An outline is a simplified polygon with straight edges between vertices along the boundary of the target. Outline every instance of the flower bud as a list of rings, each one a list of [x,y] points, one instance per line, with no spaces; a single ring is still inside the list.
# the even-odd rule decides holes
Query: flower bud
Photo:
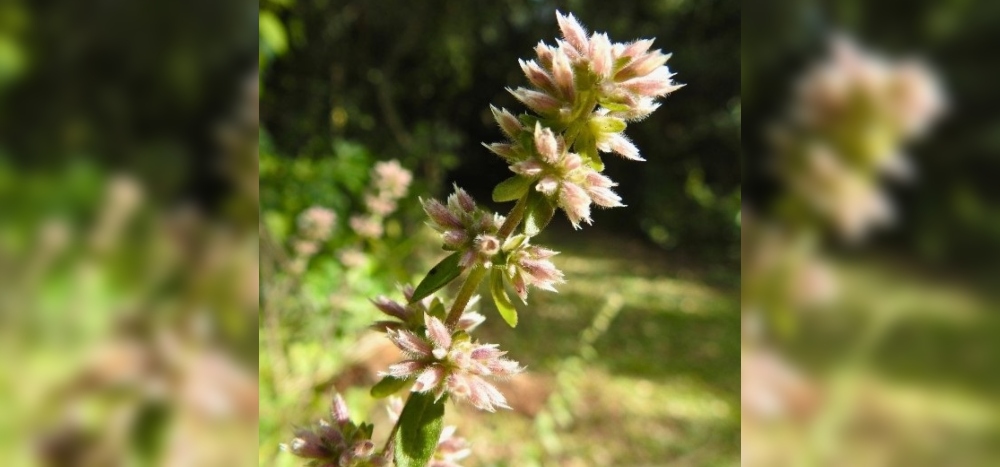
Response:
[[[519,59],[519,63],[523,72],[531,83],[538,88],[547,92],[554,93],[556,89],[556,86],[551,77],[542,69],[538,65],[534,60],[525,61]]]
[[[536,123],[534,134],[534,140],[536,149],[544,161],[551,163],[555,163],[560,157],[559,145],[552,131],[548,128],[543,128],[540,123]]]
[[[600,34],[594,33],[589,42],[589,56],[591,64],[591,70],[601,78],[605,78],[609,77],[613,66],[612,47],[609,39],[607,35],[603,33]]]
[[[297,437],[293,439],[290,445],[291,452],[298,456],[306,458],[323,458],[329,455],[328,451],[324,449],[320,441],[316,435],[310,432],[303,432]]]
[[[683,85],[674,84],[671,78],[673,75],[666,66],[662,66],[651,73],[643,77],[634,78],[621,83],[624,88],[636,94],[649,97],[657,97],[665,95],[683,86]]]
[[[654,42],[654,39],[644,39],[642,40],[638,40],[627,45],[621,54],[622,57],[634,58],[647,52]]]
[[[350,422],[349,413],[346,403],[340,394],[335,394],[331,407],[331,415],[336,422],[341,425],[344,425]]]
[[[587,189],[587,192],[595,204],[604,207],[620,207],[624,206],[621,202],[621,197],[608,188],[598,187],[594,186]]]
[[[444,232],[442,235],[444,246],[457,249],[464,245],[468,240],[468,236],[465,230],[453,229]]]
[[[667,62],[671,54],[664,55],[659,50],[652,53],[644,54],[634,60],[615,74],[614,79],[619,82],[634,78],[648,75]]]
[[[473,213],[476,208],[476,204],[473,198],[464,190],[456,186],[455,191],[449,198],[449,204],[451,204],[451,198],[454,197],[457,201],[458,206],[467,213]]]
[[[563,183],[559,192],[559,204],[564,210],[575,229],[579,229],[581,222],[591,223],[590,214],[590,206],[591,200],[585,191],[578,186],[572,183]]]
[[[425,211],[434,223],[442,227],[461,229],[463,225],[460,219],[446,207],[438,201],[434,199],[430,199],[425,201],[421,200]]]
[[[585,54],[588,50],[588,43],[586,31],[572,14],[564,15],[557,11],[557,22],[565,40],[571,45],[581,54]]]
[[[541,163],[535,160],[529,160],[514,164],[510,168],[510,170],[517,174],[531,178],[539,176],[544,169]]]
[[[613,152],[618,154],[627,159],[639,161],[645,160],[639,156],[638,148],[626,138],[619,133],[612,134],[606,134],[597,142],[597,148],[603,152]]]
[[[543,115],[551,115],[557,113],[561,104],[554,98],[547,94],[523,88],[519,88],[515,90],[507,90],[516,98],[531,109],[536,112]]]
[[[498,109],[494,106],[491,105],[490,108],[495,119],[503,132],[511,139],[516,139],[522,128],[520,123],[516,117],[505,109]]]
[[[402,305],[383,296],[377,298],[371,301],[379,310],[388,315],[399,319],[405,322],[410,316],[410,312]]]
[[[546,69],[551,69],[553,65],[553,53],[555,49],[547,45],[541,40],[535,47],[535,51],[539,61],[540,65]]]
[[[572,101],[575,97],[575,92],[574,73],[569,59],[565,53],[558,49],[553,55],[552,62],[552,71],[555,83],[562,96],[568,101]]]
[[[501,143],[485,144],[482,145],[506,161],[512,163],[519,159],[519,155],[513,144],[505,143]]]

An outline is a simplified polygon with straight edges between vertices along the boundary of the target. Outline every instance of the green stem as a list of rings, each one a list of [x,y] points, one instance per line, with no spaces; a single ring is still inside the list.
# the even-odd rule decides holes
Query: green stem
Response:
[[[457,295],[446,319],[445,324],[450,327],[456,325],[472,297],[485,277],[487,269],[481,265],[476,265],[470,272]]]
[[[528,199],[528,195],[526,194],[520,198],[508,214],[504,222],[500,228],[497,235],[500,242],[502,243],[506,238],[510,236],[523,219]]]
[[[456,325],[472,297],[485,277],[488,269],[478,264],[470,272],[462,286],[445,320],[447,327]],[[501,244],[511,235],[524,218],[528,198],[525,194],[517,202],[506,217],[498,232],[497,236]]]

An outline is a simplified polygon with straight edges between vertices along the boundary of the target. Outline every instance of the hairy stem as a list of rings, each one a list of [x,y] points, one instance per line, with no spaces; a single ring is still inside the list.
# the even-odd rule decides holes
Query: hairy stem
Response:
[[[475,292],[484,278],[488,270],[480,265],[476,265],[472,270],[467,277],[460,290],[447,316],[445,324],[449,326],[453,326],[457,323]],[[506,217],[504,222],[500,228],[497,237],[502,244],[514,231],[524,218],[524,213],[526,208],[528,196],[524,195],[517,202]]]
[[[446,319],[445,324],[450,327],[456,325],[472,297],[478,288],[488,269],[480,265],[476,265],[470,272],[457,295]]]
[[[523,219],[528,198],[527,194],[520,198],[511,210],[506,217],[505,221],[500,228],[498,232],[498,239],[502,242],[513,233],[513,232]]]

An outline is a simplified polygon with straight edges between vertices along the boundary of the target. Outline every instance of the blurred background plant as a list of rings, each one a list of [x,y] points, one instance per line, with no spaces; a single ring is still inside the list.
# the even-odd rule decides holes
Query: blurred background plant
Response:
[[[989,369],[998,366],[995,340],[987,336],[998,329],[996,282],[997,238],[989,227],[997,218],[987,210],[970,211],[967,206],[987,204],[998,194],[982,176],[995,167],[997,148],[992,144],[998,99],[992,86],[978,80],[983,76],[997,76],[990,49],[1000,17],[994,2],[909,2],[904,8],[892,2],[759,2],[747,9],[743,42],[743,93],[749,110],[743,147],[744,175],[743,273],[742,442],[744,465],[995,465],[1000,458],[994,446],[1000,429],[997,378]],[[945,108],[948,116],[934,125]]]
[[[47,3],[11,1],[0,6],[0,286],[0,439],[0,464],[70,466],[145,465],[252,465],[256,457],[244,447],[256,439],[257,401],[254,328],[257,303],[257,203],[258,83],[254,56],[256,12],[234,2],[83,5],[65,1]]]
[[[735,465],[737,456],[739,311],[736,302],[741,175],[735,157],[739,142],[740,106],[738,83],[739,3],[727,0],[704,3],[644,1],[617,5],[595,2],[469,2],[309,1],[261,1],[259,29],[261,77],[261,392],[260,465],[296,465],[297,458],[277,451],[292,425],[305,425],[327,410],[333,389],[344,396],[354,415],[376,423],[375,439],[386,438],[378,429],[392,425],[366,391],[380,370],[399,359],[394,348],[363,329],[379,313],[367,300],[380,294],[395,296],[397,283],[415,283],[441,252],[414,247],[434,232],[425,226],[414,197],[399,198],[396,211],[373,222],[370,201],[374,164],[394,161],[413,174],[410,192],[439,198],[456,181],[481,202],[489,200],[492,187],[510,176],[503,162],[479,144],[499,138],[489,106],[521,108],[503,88],[524,82],[516,60],[529,55],[539,38],[552,36],[554,10],[573,11],[584,24],[615,37],[657,37],[656,46],[672,51],[671,67],[682,71],[691,96],[674,95],[658,112],[629,133],[647,160],[641,170],[609,158],[607,169],[629,209],[594,212],[596,229],[586,229],[577,241],[566,235],[569,224],[560,215],[538,241],[563,252],[553,261],[569,275],[570,285],[551,297],[541,297],[513,334],[487,304],[482,338],[527,357],[528,372],[501,386],[516,413],[486,417],[458,405],[445,416],[471,443],[475,454],[462,465]],[[559,418],[561,449],[546,449],[535,435],[536,417],[546,406],[560,370],[579,365],[578,350],[592,346],[602,353],[581,375],[573,374],[577,391],[562,391],[562,408],[575,416]],[[315,207],[330,211],[337,222],[300,271],[283,258],[294,258],[302,214]],[[620,313],[599,313],[610,291],[623,294]],[[600,315],[604,321],[581,342],[581,333]]]

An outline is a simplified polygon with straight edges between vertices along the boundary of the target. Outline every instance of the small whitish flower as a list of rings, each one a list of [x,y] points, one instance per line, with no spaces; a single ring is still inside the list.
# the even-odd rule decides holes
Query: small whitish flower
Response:
[[[372,171],[374,186],[378,192],[388,199],[398,199],[405,196],[412,181],[412,176],[411,172],[402,167],[400,163],[396,160],[376,163]]]
[[[361,237],[375,239],[380,238],[383,233],[383,227],[381,222],[376,218],[369,216],[352,216],[349,222],[352,229],[355,233]]]
[[[382,295],[371,301],[381,312],[399,321],[388,320],[375,322],[371,328],[384,332],[403,329],[416,330],[424,325],[424,316],[435,312],[443,316],[445,311],[441,302],[431,297],[427,297],[416,302],[412,302],[414,287],[407,285],[401,289],[407,302],[399,303]],[[475,295],[469,301],[456,326],[458,330],[470,332],[485,320],[484,316],[473,310],[480,300],[479,296]]]
[[[389,459],[375,452],[375,444],[371,439],[374,426],[364,423],[357,425],[350,420],[348,411],[344,401],[338,393],[334,398],[331,409],[331,420],[322,420],[315,426],[310,429],[300,429],[296,431],[295,437],[289,444],[280,446],[285,450],[297,456],[312,460],[314,465],[321,466],[352,467],[359,466],[379,466],[388,465]]]
[[[475,264],[491,265],[492,258],[500,248],[496,235],[504,220],[502,216],[478,208],[473,198],[456,186],[455,191],[448,199],[446,205],[434,199],[421,200],[425,211],[430,219],[430,226],[442,234],[443,249],[461,252],[459,265],[465,269]]]
[[[414,392],[431,392],[438,398],[448,394],[455,399],[465,401],[482,410],[493,411],[497,408],[509,408],[505,398],[486,378],[506,378],[524,370],[517,362],[502,357],[507,353],[501,351],[494,345],[477,343],[457,335],[435,316],[425,315],[425,331],[420,333],[407,330],[388,330],[387,337],[410,358],[390,366],[383,375],[406,379],[416,378],[412,388]]]
[[[317,206],[314,206],[307,209],[300,214],[297,221],[300,235],[303,239],[320,242],[327,240],[330,236],[336,222],[336,213],[329,209]]]
[[[337,256],[343,266],[349,269],[362,267],[367,263],[368,259],[364,252],[356,248],[345,248],[337,253]]]
[[[318,251],[319,247],[318,244],[313,241],[296,241],[293,245],[296,252],[299,256],[305,257],[309,257],[315,255]]]
[[[528,286],[533,286],[544,290],[556,292],[554,285],[565,282],[562,274],[549,259],[559,253],[552,250],[538,246],[529,244],[529,239],[521,234],[510,238],[505,242],[503,250],[507,258],[507,262],[504,271],[507,280],[513,287],[518,296],[526,303],[528,292]]]
[[[433,454],[428,464],[428,467],[462,467],[458,462],[472,454],[466,439],[456,435],[456,427],[448,425],[443,428]],[[393,396],[388,399],[386,408],[391,422],[396,422],[399,418],[404,406],[402,399],[396,396]]]
[[[379,195],[366,194],[364,198],[366,207],[370,213],[380,217],[385,217],[395,211],[397,207],[396,201],[390,197]]]

